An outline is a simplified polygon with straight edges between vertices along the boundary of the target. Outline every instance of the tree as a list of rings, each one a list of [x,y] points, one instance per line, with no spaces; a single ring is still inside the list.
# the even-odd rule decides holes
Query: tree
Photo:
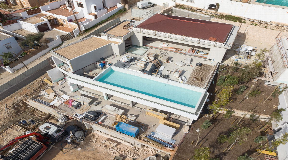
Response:
[[[281,121],[283,118],[281,114],[281,112],[285,111],[285,109],[281,108],[282,109],[278,109],[272,112],[271,116],[272,120],[276,121],[277,122]]]
[[[231,86],[227,87],[224,87],[218,95],[218,97],[217,101],[214,101],[209,107],[213,112],[213,114],[219,113],[218,112],[221,108],[223,106],[227,105],[230,101],[230,99],[232,95],[233,87]]]
[[[29,46],[29,48],[33,48],[31,47],[35,46],[35,42],[39,43],[39,42],[42,38],[44,35],[44,33],[40,32],[36,34],[29,34],[27,35],[25,40],[21,43],[21,47],[22,46],[24,47]]]
[[[12,59],[14,57],[12,53],[10,52],[6,52],[8,53],[3,53],[3,55],[0,55],[2,57],[4,66],[9,65],[10,61],[11,63],[10,59]]]
[[[195,150],[194,155],[192,159],[195,160],[210,160],[210,148],[206,147],[203,147]]]
[[[251,131],[249,128],[245,127],[240,127],[238,128],[232,132],[228,138],[228,142],[233,143],[237,143],[242,144],[243,141],[247,140],[248,134],[252,132]]]
[[[205,120],[201,127],[203,129],[208,129],[212,124],[209,120]]]
[[[220,135],[217,139],[218,142],[222,144],[223,143],[224,143],[228,141],[228,137],[225,135]]]
[[[282,137],[277,139],[272,142],[272,146],[275,148],[279,146],[281,144],[286,144],[288,141],[288,133],[285,133]]]
[[[249,157],[246,153],[244,156],[240,156],[236,159],[239,160],[253,160],[253,158]]]
[[[0,2],[0,8],[3,9],[9,9],[9,6],[4,2]]]

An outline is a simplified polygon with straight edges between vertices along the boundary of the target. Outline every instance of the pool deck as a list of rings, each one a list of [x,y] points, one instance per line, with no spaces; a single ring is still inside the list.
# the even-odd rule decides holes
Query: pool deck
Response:
[[[135,60],[129,63],[125,63],[127,66],[124,68],[129,69],[136,71],[139,71],[143,69],[141,65],[141,59],[146,58],[148,65],[153,61],[147,59],[151,53],[156,55],[158,55],[158,59],[164,68],[162,71],[162,75],[169,75],[168,79],[177,82],[181,82],[178,77],[177,71],[183,71],[180,73],[180,77],[186,77],[187,82],[193,71],[197,68],[200,69],[196,65],[196,63],[201,63],[206,65],[204,66],[211,66],[209,70],[202,70],[203,74],[200,75],[208,75],[202,78],[202,80],[198,82],[194,82],[193,85],[203,88],[205,87],[210,78],[210,73],[212,73],[216,67],[217,63],[206,59],[201,58],[188,55],[181,54],[170,51],[164,51],[161,49],[149,48],[147,52],[143,55],[139,55],[131,53],[127,53],[123,55],[119,56],[111,56],[105,59],[107,64],[111,63],[113,65],[119,61],[124,56],[133,57],[138,60]],[[92,64],[84,69],[84,76],[91,78],[93,78],[103,71],[100,67],[98,67],[99,62],[96,64]],[[169,44],[168,46],[172,46],[185,49],[187,49],[190,47],[180,46],[182,45]],[[158,46],[164,42],[155,42],[149,44],[151,45]],[[167,57],[171,57],[168,63],[166,61]],[[159,77],[159,74],[151,74],[154,76]],[[193,61],[190,63],[188,62]]]

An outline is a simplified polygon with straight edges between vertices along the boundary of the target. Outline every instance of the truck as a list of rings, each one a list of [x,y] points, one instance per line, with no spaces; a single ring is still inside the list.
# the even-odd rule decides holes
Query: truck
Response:
[[[61,140],[65,134],[64,130],[55,124],[51,123],[45,123],[39,127],[39,130],[43,133],[37,132],[35,132],[20,136],[13,139],[5,145],[0,148],[0,159],[7,160],[17,160],[15,159],[24,160],[33,160],[38,159],[42,155],[55,143]]]

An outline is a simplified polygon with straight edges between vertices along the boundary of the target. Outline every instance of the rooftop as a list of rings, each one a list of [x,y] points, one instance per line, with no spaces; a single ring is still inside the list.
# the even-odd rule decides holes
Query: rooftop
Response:
[[[38,14],[34,16],[23,20],[25,22],[35,24],[42,22],[41,17],[43,17],[47,15],[42,13],[41,13],[39,14]]]
[[[213,40],[218,42],[223,43],[226,41],[227,37],[233,26],[233,25],[221,23],[202,20],[188,18],[175,16],[156,14],[155,15],[145,21],[139,25],[138,24],[138,28],[141,28],[151,30],[179,35],[184,36],[202,39],[207,40]]]
[[[73,12],[68,10],[66,6],[67,5],[62,5],[58,8],[47,11],[48,12],[53,14],[60,15],[67,17],[73,15]],[[77,14],[77,12],[74,13]]]
[[[128,32],[129,34],[129,30],[128,29],[124,29],[124,26],[130,23],[129,21],[126,21],[122,23],[113,28],[106,33],[112,35],[119,37],[121,37],[127,34]]]
[[[2,41],[2,40],[12,37],[10,35],[0,32],[0,41]]]
[[[116,42],[107,40],[100,38],[94,37],[92,37],[85,40],[81,41],[77,43],[72,44],[60,49],[55,51],[57,53],[67,58],[68,59],[72,59],[79,56],[94,50],[98,48],[106,45],[112,43],[118,43]]]

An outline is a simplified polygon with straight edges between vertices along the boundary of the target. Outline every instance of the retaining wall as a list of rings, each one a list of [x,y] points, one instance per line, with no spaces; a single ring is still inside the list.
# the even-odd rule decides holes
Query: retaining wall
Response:
[[[8,89],[13,86],[19,83],[32,75],[42,69],[49,66],[50,64],[49,59],[47,59],[43,61],[31,68],[14,78],[4,84],[3,83],[0,87],[0,94]]]

